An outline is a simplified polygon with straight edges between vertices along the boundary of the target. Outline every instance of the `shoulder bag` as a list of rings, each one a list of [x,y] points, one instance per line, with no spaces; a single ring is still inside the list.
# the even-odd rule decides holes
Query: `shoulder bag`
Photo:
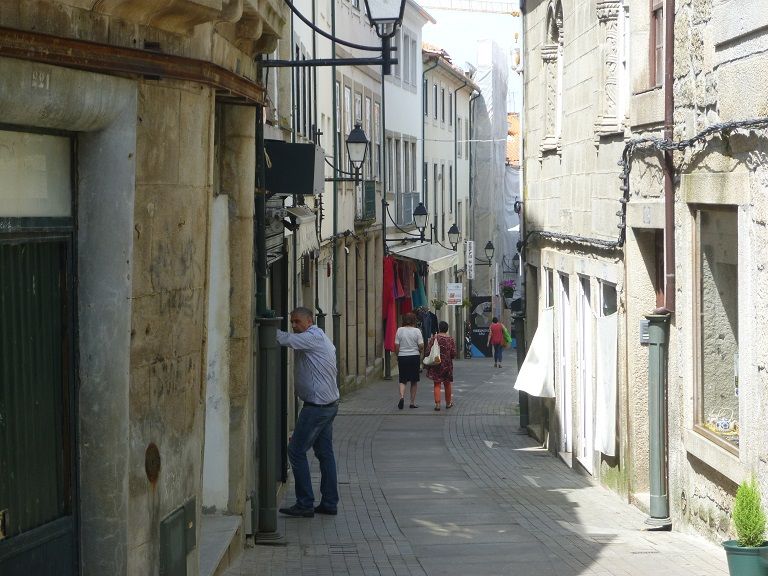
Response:
[[[440,364],[441,360],[440,354],[440,350],[437,336],[433,339],[433,343],[428,355],[424,358],[423,363],[424,365],[431,366]]]

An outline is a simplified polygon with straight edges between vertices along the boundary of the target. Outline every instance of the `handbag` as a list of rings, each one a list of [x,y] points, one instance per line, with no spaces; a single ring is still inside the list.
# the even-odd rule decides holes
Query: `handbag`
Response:
[[[437,365],[441,363],[440,350],[437,336],[435,337],[432,346],[428,355],[423,359],[423,364],[428,366]]]
[[[512,338],[509,332],[506,327],[502,325],[503,335],[503,339],[502,346],[506,349],[510,343],[511,345],[512,339]]]

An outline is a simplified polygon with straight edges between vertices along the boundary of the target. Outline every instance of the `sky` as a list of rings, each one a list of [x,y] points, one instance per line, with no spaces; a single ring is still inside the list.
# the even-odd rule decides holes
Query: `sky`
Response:
[[[423,30],[423,40],[444,49],[450,56],[454,65],[466,70],[466,62],[477,65],[477,40],[492,39],[501,46],[507,57],[510,68],[508,75],[508,111],[520,112],[522,108],[522,92],[521,83],[522,77],[511,69],[514,65],[512,52],[515,47],[521,47],[520,40],[522,25],[522,18],[503,14],[483,13],[427,8],[428,12],[435,18],[436,24],[428,23]],[[519,33],[517,43],[515,41],[515,32]]]

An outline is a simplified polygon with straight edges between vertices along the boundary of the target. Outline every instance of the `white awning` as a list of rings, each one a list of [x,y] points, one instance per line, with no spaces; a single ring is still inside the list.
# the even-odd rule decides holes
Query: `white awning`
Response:
[[[315,228],[315,213],[305,205],[291,206],[286,209],[289,216],[296,227],[295,232],[297,240],[297,255],[302,256],[314,250],[318,249],[319,245]]]
[[[450,268],[458,263],[458,257],[455,251],[445,248],[438,244],[432,244],[424,242],[417,242],[390,248],[390,252],[394,257],[406,258],[421,261],[427,263],[428,267],[428,274],[434,274]]]
[[[532,341],[516,380],[514,388],[536,397],[555,398],[554,378],[554,329],[553,325],[554,319],[554,312],[552,307],[544,309],[540,314],[538,325]]]

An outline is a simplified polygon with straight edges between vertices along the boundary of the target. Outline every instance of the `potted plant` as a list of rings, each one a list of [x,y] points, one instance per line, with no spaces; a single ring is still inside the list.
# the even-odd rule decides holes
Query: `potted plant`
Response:
[[[504,302],[507,308],[511,309],[513,299],[516,288],[516,284],[514,280],[510,279],[501,282],[499,286],[501,294],[504,298]]]
[[[739,487],[736,496],[732,516],[734,526],[736,531],[737,539],[725,541],[723,545],[725,549],[729,568],[730,576],[765,576],[768,572],[768,568],[765,562],[768,558],[768,544],[765,540],[766,516],[762,508],[760,490],[753,476],[751,479],[743,481]]]
[[[446,303],[444,300],[437,298],[433,299],[432,298],[431,304],[433,308],[437,311],[439,311]]]

